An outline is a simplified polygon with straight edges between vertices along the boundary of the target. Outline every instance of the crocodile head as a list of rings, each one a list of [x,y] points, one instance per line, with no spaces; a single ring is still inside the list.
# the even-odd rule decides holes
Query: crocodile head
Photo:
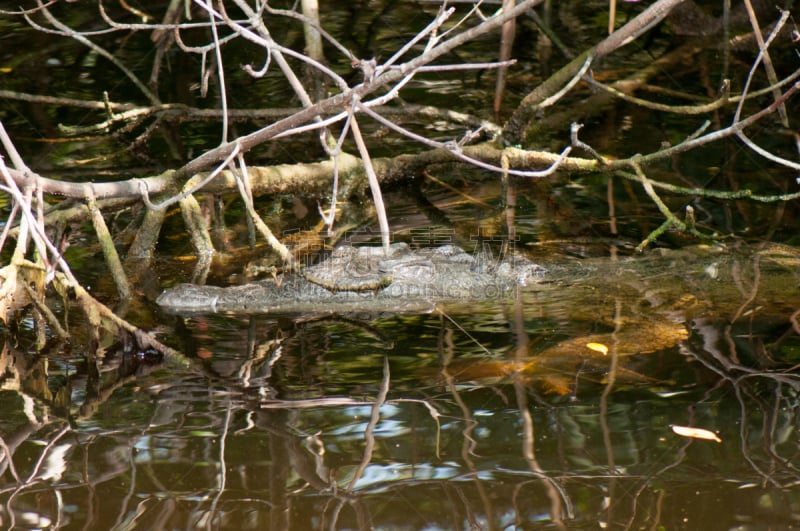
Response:
[[[498,265],[495,271],[498,276],[508,278],[510,282],[521,286],[525,286],[540,283],[545,279],[547,272],[545,268],[521,256],[511,256]]]

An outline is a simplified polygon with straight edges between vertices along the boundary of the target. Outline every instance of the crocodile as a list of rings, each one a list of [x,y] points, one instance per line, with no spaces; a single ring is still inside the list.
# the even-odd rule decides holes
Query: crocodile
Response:
[[[678,321],[685,322],[694,313],[713,307],[715,313],[734,311],[750,297],[750,304],[762,302],[760,312],[769,307],[779,312],[798,303],[798,251],[789,246],[703,245],[674,250],[656,249],[643,255],[616,258],[562,259],[536,263],[523,256],[510,254],[499,261],[481,253],[471,254],[454,245],[415,250],[403,243],[395,243],[386,254],[381,247],[340,245],[324,262],[282,277],[229,287],[221,287],[181,284],[162,293],[156,301],[166,312],[180,315],[225,312],[249,314],[262,313],[396,313],[425,312],[449,303],[450,308],[473,308],[468,302],[509,298],[520,292],[534,292],[538,306],[573,301],[571,313],[581,319],[594,319],[603,311],[604,300],[624,298],[631,307],[638,304],[640,312],[658,316],[674,311],[680,314]],[[752,297],[746,292],[746,285],[754,285]]]
[[[157,299],[156,303],[169,313],[188,314],[223,312],[249,313],[340,312],[394,312],[398,313],[428,311],[438,302],[489,299],[510,296],[517,288],[540,282],[546,277],[546,269],[522,256],[511,254],[499,260],[484,253],[472,254],[455,245],[413,250],[405,243],[393,243],[386,252],[383,247],[342,245],[335,249],[327,260],[296,273],[236,286],[222,287],[181,284],[165,291]]]

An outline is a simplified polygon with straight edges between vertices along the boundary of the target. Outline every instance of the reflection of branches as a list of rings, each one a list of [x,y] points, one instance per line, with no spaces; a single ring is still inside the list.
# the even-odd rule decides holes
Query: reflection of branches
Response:
[[[614,316],[614,329],[612,333],[612,345],[606,345],[611,360],[607,376],[607,381],[600,398],[600,409],[599,416],[606,453],[608,472],[610,478],[607,493],[610,502],[607,523],[613,521],[611,512],[615,501],[615,491],[617,470],[614,455],[614,449],[611,439],[611,434],[608,424],[608,398],[615,386],[619,361],[619,334],[623,321],[621,311],[622,302],[616,297]]]
[[[204,520],[206,529],[220,528],[220,517],[216,514],[219,501],[226,489],[227,483],[227,462],[225,453],[231,418],[231,411],[232,405],[229,400],[226,408],[226,412],[223,427],[223,431],[219,439],[219,462],[217,463],[218,471],[218,483],[217,492],[213,499],[208,511],[198,524],[202,525]]]
[[[0,449],[3,452],[2,459],[0,459],[0,475],[6,467],[9,469],[14,479],[19,484],[21,480],[13,461],[13,455],[10,449],[3,438],[0,436]]]
[[[452,340],[452,330],[448,327],[440,332],[440,347],[443,342],[445,347],[440,353],[442,364],[441,374],[455,402],[461,411],[464,424],[462,434],[463,440],[461,448],[461,457],[468,469],[474,473],[477,469],[474,460],[476,453],[477,443],[473,434],[478,425],[471,411],[458,391],[455,377],[449,370],[449,365],[452,361],[455,350]],[[477,474],[473,474],[473,479],[482,502],[490,526],[494,525],[492,511],[491,497],[487,495],[486,490]],[[458,326],[452,318],[443,313],[451,321]]]
[[[56,446],[57,442],[65,435],[71,431],[71,427],[67,424],[52,437],[42,449],[38,459],[34,465],[28,477],[21,481],[12,462],[12,457],[4,441],[2,445],[4,452],[4,459],[8,461],[17,484],[14,488],[0,488],[0,494],[11,491],[5,506],[10,520],[9,530],[15,527],[16,512],[13,507],[14,501],[28,489],[38,483],[50,480],[58,481],[64,471],[67,461],[65,456],[72,445],[66,444]],[[59,506],[57,510],[59,521],[64,509]]]
[[[352,494],[358,482],[372,459],[375,443],[375,438],[373,433],[380,419],[380,409],[385,403],[389,390],[390,376],[388,356],[384,355],[383,377],[378,394],[374,403],[371,409],[370,419],[366,427],[364,434],[365,445],[361,462],[357,466],[345,491],[347,495]],[[341,511],[348,498],[339,498],[335,506],[332,511],[331,522],[331,527],[335,526]],[[358,500],[354,498],[353,502],[360,520],[364,519],[363,508],[358,504]]]
[[[642,482],[638,489],[633,494],[632,509],[630,517],[624,529],[632,529],[637,515],[637,509],[640,502],[640,498],[642,494],[647,488],[652,480],[660,477],[668,471],[677,467],[684,461],[688,447],[692,444],[692,440],[687,440],[679,447],[673,458],[669,463],[650,474],[646,480]],[[659,522],[659,518],[654,518],[651,516],[646,520],[654,522]]]
[[[738,264],[732,264],[732,274],[743,299],[728,318],[729,322],[721,331],[706,319],[696,319],[695,329],[704,339],[702,351],[687,351],[689,355],[719,378],[718,386],[731,386],[740,408],[739,437],[742,454],[750,466],[755,471],[767,482],[778,487],[797,484],[800,480],[800,470],[778,452],[775,441],[781,438],[779,433],[782,429],[777,421],[789,410],[793,418],[796,414],[795,398],[800,386],[800,378],[791,370],[768,370],[744,365],[737,352],[735,324],[751,314],[753,303],[761,290],[766,289],[761,272],[762,262],[757,255],[751,262],[752,270],[746,280]],[[751,422],[755,419],[754,408],[760,409],[763,416],[760,430],[763,450],[769,462],[767,467],[762,466],[755,457],[750,436]],[[762,399],[765,383],[772,392],[772,404]],[[780,477],[779,472],[789,475],[788,479]],[[790,322],[794,316],[788,316]]]
[[[523,376],[519,371],[513,374],[513,383],[516,399],[516,404],[520,414],[522,428],[521,447],[523,456],[533,474],[541,479],[550,502],[550,515],[551,519],[558,529],[566,529],[565,520],[573,518],[574,514],[571,500],[559,483],[545,473],[536,456],[535,447],[534,424],[528,403],[527,388]],[[516,337],[515,360],[518,366],[523,366],[527,359],[529,339],[523,325],[524,319],[522,299],[517,298],[514,307],[515,311],[514,328]]]
[[[370,419],[365,430],[364,437],[366,443],[362,460],[356,469],[350,482],[346,490],[349,493],[353,491],[367,466],[371,461],[375,443],[373,432],[380,418],[380,410],[386,400],[389,390],[390,376],[388,356],[384,355],[383,378],[381,382],[380,389],[372,406],[371,411]]]

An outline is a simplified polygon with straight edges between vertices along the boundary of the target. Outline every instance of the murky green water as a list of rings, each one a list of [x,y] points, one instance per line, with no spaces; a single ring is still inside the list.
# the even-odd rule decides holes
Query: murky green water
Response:
[[[753,261],[739,260],[727,270],[741,283],[740,304],[711,304],[727,283],[682,294],[657,278],[637,291],[625,283],[609,293],[568,286],[534,287],[507,301],[444,308],[431,314],[323,317],[289,315],[160,317],[163,338],[184,352],[190,365],[137,358],[113,348],[89,364],[80,351],[26,352],[6,344],[0,360],[4,369],[2,434],[14,457],[14,471],[4,462],[3,523],[11,527],[162,529],[206,528],[245,529],[379,529],[650,528],[654,522],[666,529],[788,528],[797,509],[797,393],[800,381],[790,367],[798,348],[788,311],[800,301],[796,282],[784,285],[786,293],[768,307],[777,287],[769,283],[794,278],[764,266],[761,284],[753,282]],[[721,442],[679,437],[672,425],[709,429]],[[600,340],[612,350],[609,356],[587,356],[583,345]],[[662,339],[659,323],[689,335]]]
[[[570,529],[647,528],[654,522],[668,529],[724,529],[772,522],[780,528],[791,524],[798,504],[796,483],[797,380],[792,373],[757,371],[749,366],[776,337],[775,326],[760,331],[758,318],[735,328],[700,317],[689,323],[689,340],[655,352],[621,359],[612,382],[610,362],[577,364],[569,357],[542,370],[514,370],[566,339],[603,330],[601,322],[569,323],[562,316],[575,301],[537,303],[536,292],[514,302],[481,308],[479,313],[385,317],[368,322],[327,319],[200,317],[185,320],[179,343],[192,361],[191,368],[131,360],[114,351],[90,366],[77,354],[39,357],[6,347],[1,360],[7,372],[1,397],[3,438],[13,451],[15,470],[4,467],[4,525],[24,527],[175,529],[203,527],[239,529],[408,528],[420,529],[565,527]],[[716,432],[722,443],[677,437],[670,425],[699,426]],[[53,392],[69,407],[59,408]]]
[[[398,315],[212,315],[183,318],[164,314],[151,302],[160,289],[189,279],[194,262],[178,215],[168,220],[153,268],[143,273],[127,318],[152,331],[185,356],[168,360],[127,350],[114,338],[104,338],[94,357],[81,316],[73,317],[73,344],[37,343],[33,317],[19,322],[19,330],[5,329],[0,357],[0,454],[13,456],[0,461],[0,527],[11,529],[722,529],[786,529],[800,525],[800,470],[798,466],[799,261],[791,248],[777,266],[754,251],[730,261],[709,260],[702,269],[665,266],[658,274],[625,277],[626,262],[609,267],[662,222],[659,213],[640,190],[617,180],[610,192],[606,176],[562,176],[549,182],[513,181],[515,248],[530,257],[554,264],[599,257],[608,269],[584,282],[533,286],[506,300],[445,306],[430,313]],[[505,240],[504,192],[498,176],[443,164],[426,176],[386,191],[394,237],[423,246],[454,242],[469,248]],[[729,143],[682,156],[654,169],[654,175],[686,186],[784,188],[795,179]],[[691,203],[702,229],[757,240],[796,241],[796,204],[726,203],[664,195],[674,212]],[[582,138],[604,152],[624,156],[688,136],[700,122],[667,118],[620,105],[591,120]],[[70,111],[55,117],[18,102],[0,102],[1,115],[43,173],[52,164],[65,175],[76,152],[82,159],[108,148],[90,143],[64,146],[34,142],[59,120],[82,121]],[[71,47],[53,44],[13,68],[45,81],[37,88],[7,81],[14,89],[47,92],[66,84],[77,64],[86,70],[71,97],[94,97],[110,74]],[[424,25],[430,17],[416,6],[389,2],[383,13],[361,6],[329,16],[333,28],[367,28],[375,34],[351,36],[353,48],[363,57],[393,47],[402,24]],[[494,80],[459,76],[410,85],[407,97],[415,103],[450,105],[456,96],[465,110],[488,116]],[[306,229],[316,221],[316,196],[260,202],[266,218],[276,230]],[[114,297],[97,250],[82,241],[67,251],[76,273],[99,294]],[[532,68],[510,81],[510,105],[534,83],[541,69],[529,47],[534,29],[523,26],[518,56]],[[212,267],[209,283],[237,283],[245,280],[242,254],[230,254]],[[244,249],[248,237],[233,204],[223,238],[228,251]],[[149,164],[144,173],[172,160],[129,154],[109,162],[99,161],[94,170]],[[186,152],[214,146],[203,125],[183,129]],[[282,96],[267,83],[239,93],[242,107]],[[308,150],[283,141],[262,160],[291,161]],[[672,426],[702,427],[722,442],[678,436]],[[697,82],[695,66],[663,76],[683,88]],[[768,123],[753,135],[778,143],[786,136]],[[474,60],[491,60],[496,46],[468,48]],[[586,23],[575,28],[575,45],[600,31]],[[175,65],[173,89],[198,65]],[[697,242],[670,233],[659,241],[667,247]],[[389,155],[407,145],[387,140],[375,149]],[[716,68],[713,52],[698,55],[704,68]],[[587,344],[606,345],[609,355],[586,351]],[[375,228],[366,222],[353,227],[358,236]],[[111,99],[131,97],[114,86]],[[148,156],[164,149],[157,138]],[[670,45],[662,34],[652,46]]]

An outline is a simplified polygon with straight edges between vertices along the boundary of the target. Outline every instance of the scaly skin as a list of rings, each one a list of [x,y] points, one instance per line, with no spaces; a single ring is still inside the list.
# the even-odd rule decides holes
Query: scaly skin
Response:
[[[513,256],[497,261],[478,255],[470,255],[454,245],[413,251],[404,244],[394,244],[387,258],[379,247],[340,247],[327,260],[298,274],[287,275],[278,281],[268,280],[226,288],[182,284],[164,292],[156,301],[165,311],[178,314],[225,312],[246,313],[293,313],[420,312],[429,311],[439,304],[456,308],[468,306],[466,302],[509,298],[521,290],[536,292],[536,305],[558,304],[563,307],[567,301],[574,300],[570,312],[573,318],[597,320],[612,305],[602,301],[624,298],[631,307],[635,304],[643,314],[662,315],[672,312],[679,322],[712,306],[716,315],[735,312],[750,297],[748,290],[754,290],[750,305],[760,304],[758,311],[780,312],[798,303],[798,252],[784,245],[761,248],[746,246],[732,250],[719,246],[700,246],[672,251],[655,250],[644,255],[616,259],[604,258],[554,261],[542,267],[522,257]]]
[[[387,257],[381,247],[338,247],[329,259],[298,274],[287,275],[279,281],[269,280],[225,288],[182,284],[166,291],[157,299],[157,303],[168,312],[177,314],[225,312],[247,313],[340,312],[400,312],[429,311],[436,303],[450,301],[483,300],[509,296],[520,286],[540,282],[545,276],[544,269],[524,258],[515,256],[499,261],[468,254],[458,247],[450,246],[413,251],[405,244],[393,244]]]

